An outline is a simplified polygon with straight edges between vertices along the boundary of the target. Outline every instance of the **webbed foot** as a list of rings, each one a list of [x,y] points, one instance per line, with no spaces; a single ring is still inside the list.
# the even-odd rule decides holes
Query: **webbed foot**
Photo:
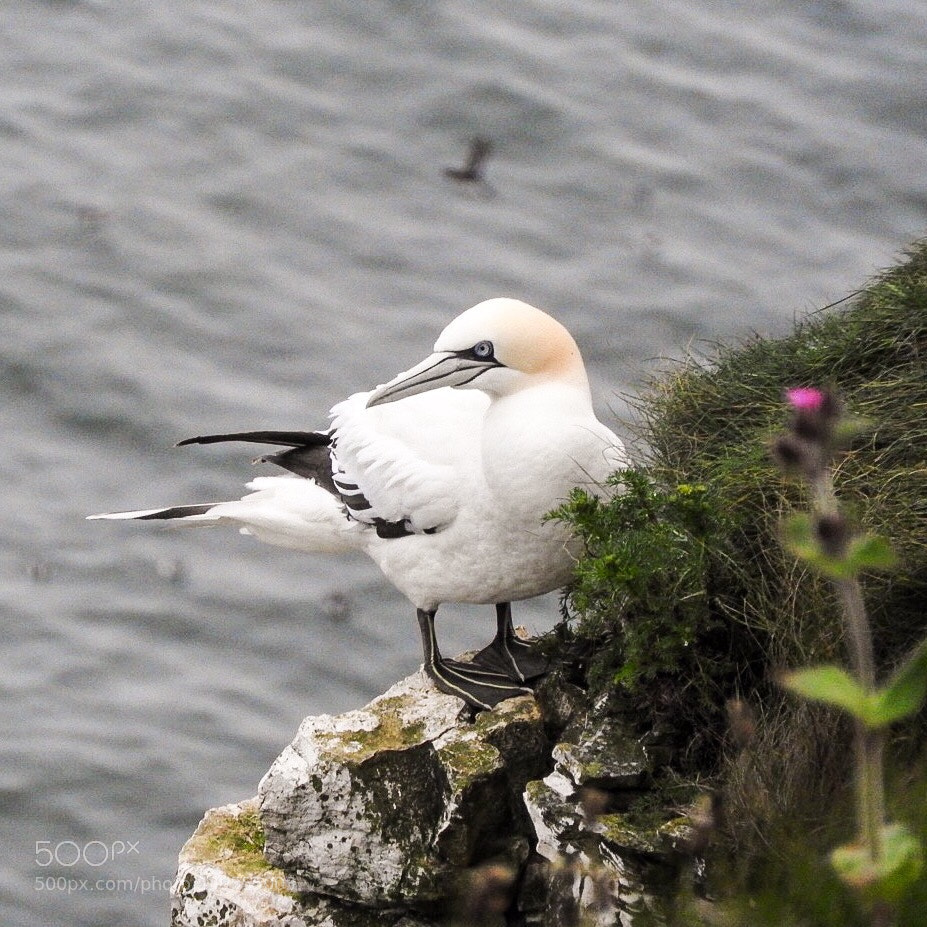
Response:
[[[516,635],[511,618],[511,608],[509,603],[501,603],[496,606],[497,612],[497,634],[490,644],[474,656],[473,662],[483,667],[505,675],[520,683],[540,677],[548,671],[549,661],[538,652],[534,642],[525,640]]]
[[[506,675],[472,663],[440,659],[425,664],[425,671],[441,691],[462,698],[472,707],[478,709],[489,709],[504,700],[518,696],[531,694],[531,688],[520,685]]]
[[[532,694],[531,688],[524,684],[526,678],[518,668],[520,662],[528,667],[537,667],[537,656],[530,652],[530,644],[517,639],[511,626],[510,608],[497,606],[498,627],[497,638],[504,646],[494,650],[492,645],[481,653],[491,652],[491,659],[499,662],[488,666],[479,660],[479,654],[473,663],[446,659],[441,656],[437,643],[434,626],[435,612],[418,609],[417,614],[423,643],[424,669],[440,691],[459,697],[476,710],[489,709],[500,702],[513,697]],[[541,670],[532,671],[533,676],[539,675],[547,668],[544,660]]]

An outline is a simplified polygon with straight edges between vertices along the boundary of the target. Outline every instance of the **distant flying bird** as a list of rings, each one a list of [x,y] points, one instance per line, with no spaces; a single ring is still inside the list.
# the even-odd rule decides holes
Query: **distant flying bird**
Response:
[[[496,297],[465,311],[445,328],[427,359],[372,391],[356,393],[332,408],[330,429],[314,432],[259,431],[196,437],[180,442],[185,445],[235,441],[262,443],[286,448],[263,458],[291,472],[287,475],[258,477],[247,485],[253,492],[240,500],[90,516],[94,518],[160,520],[194,524],[229,523],[265,542],[312,552],[365,551],[417,609],[427,673],[442,691],[459,696],[475,708],[488,708],[506,698],[530,692],[527,682],[544,674],[546,663],[513,629],[510,602],[540,595],[564,585],[570,579],[578,544],[565,524],[544,519],[577,485],[599,493],[607,476],[628,463],[620,440],[594,416],[586,372],[576,343],[565,328],[546,313],[517,300]],[[433,624],[439,604],[449,602],[496,605],[496,638],[469,662],[446,659],[440,653]]]
[[[462,168],[444,168],[444,175],[450,178],[462,182],[479,182],[484,180],[482,166],[486,158],[492,152],[492,143],[487,139],[480,137],[474,137],[470,142],[467,158]]]

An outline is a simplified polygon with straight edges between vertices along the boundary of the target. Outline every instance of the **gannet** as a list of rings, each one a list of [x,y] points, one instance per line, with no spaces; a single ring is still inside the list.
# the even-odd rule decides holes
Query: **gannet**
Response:
[[[578,347],[564,326],[542,311],[516,299],[493,298],[464,311],[440,333],[430,357],[371,391],[356,393],[331,408],[329,429],[311,432],[258,431],[200,436],[181,441],[180,445],[238,441],[262,443],[286,449],[260,458],[290,471],[285,475],[258,477],[246,485],[252,492],[238,500],[96,515],[89,518],[155,520],[200,525],[228,523],[264,542],[311,552],[365,551],[415,607],[422,637],[425,670],[440,690],[458,696],[475,709],[486,709],[507,698],[529,692],[530,682],[543,674],[547,665],[513,629],[510,603],[552,591],[568,583],[578,551],[577,540],[563,522],[544,519],[578,486],[602,495],[606,476],[628,464],[622,442],[594,414],[587,375]],[[433,622],[439,605],[451,602],[495,605],[497,622],[494,640],[469,662],[446,659],[440,654]]]

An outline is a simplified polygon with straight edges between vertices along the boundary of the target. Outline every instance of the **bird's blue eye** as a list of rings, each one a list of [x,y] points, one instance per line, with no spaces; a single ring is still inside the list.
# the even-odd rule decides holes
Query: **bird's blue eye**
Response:
[[[474,346],[472,350],[474,356],[479,359],[487,359],[493,357],[494,347],[491,341],[481,341]]]

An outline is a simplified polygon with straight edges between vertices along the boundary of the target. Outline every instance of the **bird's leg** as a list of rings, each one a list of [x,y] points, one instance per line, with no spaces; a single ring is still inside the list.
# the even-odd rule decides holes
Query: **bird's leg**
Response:
[[[520,682],[536,678],[545,674],[548,668],[548,661],[536,651],[534,644],[519,637],[515,632],[512,621],[510,602],[496,604],[497,624],[497,632],[492,642],[474,657],[474,661],[482,666],[501,672]]]
[[[442,658],[438,647],[434,626],[435,611],[417,609],[417,613],[422,639],[425,671],[441,691],[462,698],[471,706],[477,709],[488,709],[506,699],[521,695],[531,694],[531,690],[515,684],[510,676],[474,664]]]

